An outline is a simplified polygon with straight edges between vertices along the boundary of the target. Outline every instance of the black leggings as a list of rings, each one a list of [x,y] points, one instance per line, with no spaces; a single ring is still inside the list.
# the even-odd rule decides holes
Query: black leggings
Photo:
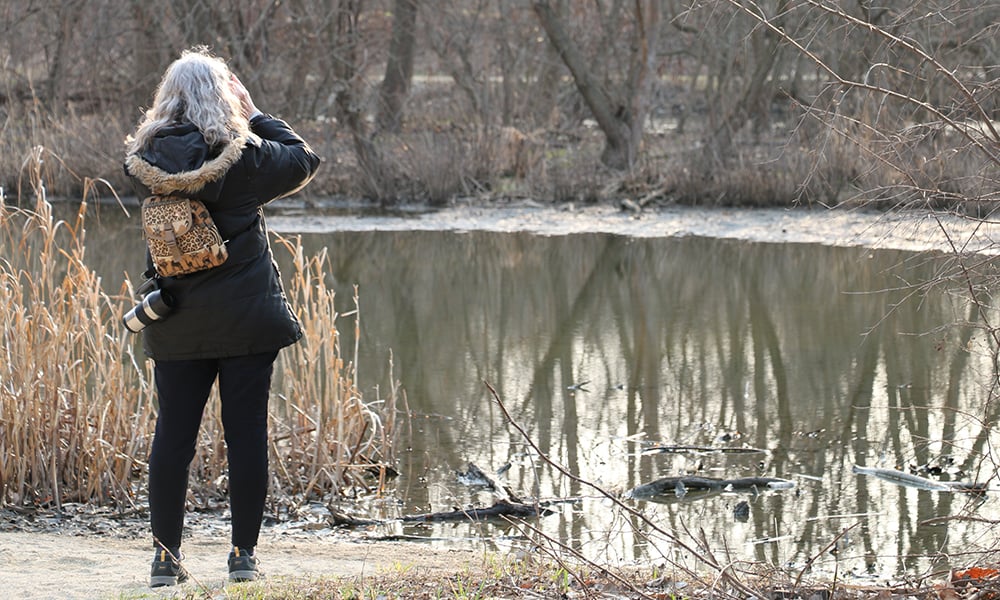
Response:
[[[262,519],[268,480],[267,410],[271,379],[276,352],[218,359],[156,361],[154,370],[159,410],[149,461],[149,497],[151,528],[155,539],[170,549],[180,548],[190,464],[194,456],[203,411],[214,382],[218,378],[229,471],[229,487],[233,545],[250,550],[256,546]]]

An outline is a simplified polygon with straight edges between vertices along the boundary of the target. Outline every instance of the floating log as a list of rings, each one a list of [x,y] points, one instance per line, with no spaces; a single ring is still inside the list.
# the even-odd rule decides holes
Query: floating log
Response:
[[[652,499],[669,496],[682,497],[692,492],[706,495],[730,491],[735,492],[757,492],[770,489],[789,489],[796,486],[793,481],[778,478],[762,477],[751,477],[731,479],[714,478],[691,476],[678,476],[664,478],[638,486],[629,492],[628,496],[635,499]]]
[[[897,485],[928,491],[979,493],[986,493],[988,484],[983,484],[967,482],[950,482],[930,479],[894,469],[867,467],[855,465],[851,468],[854,474],[872,476]]]
[[[768,450],[757,448],[744,447],[740,448],[730,447],[721,447],[690,445],[663,445],[649,447],[642,450],[642,454],[669,453],[690,453],[709,454],[713,453],[728,454],[766,454]]]

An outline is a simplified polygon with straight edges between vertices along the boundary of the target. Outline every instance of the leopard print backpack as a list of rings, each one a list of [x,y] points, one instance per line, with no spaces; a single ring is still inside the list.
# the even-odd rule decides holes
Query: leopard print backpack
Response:
[[[142,219],[144,235],[155,270],[161,276],[173,276],[189,274],[222,265],[228,259],[228,250],[206,206],[201,201],[173,196],[152,195],[144,200],[142,206]]]

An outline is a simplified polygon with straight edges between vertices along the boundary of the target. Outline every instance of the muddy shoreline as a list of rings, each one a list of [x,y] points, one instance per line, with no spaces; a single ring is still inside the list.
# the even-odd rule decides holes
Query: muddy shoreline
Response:
[[[996,240],[1000,239],[1000,221],[962,216],[953,212],[912,209],[886,212],[863,208],[782,207],[746,208],[671,205],[640,208],[629,203],[610,203],[589,205],[540,203],[530,199],[456,201],[447,207],[437,208],[414,203],[385,209],[365,202],[340,198],[311,199],[292,198],[274,201],[264,209],[269,229],[283,235],[341,232],[386,231],[480,231],[506,233],[521,232],[548,236],[601,233],[635,238],[704,237],[766,243],[798,243],[842,247],[863,247],[912,251],[971,252],[1000,253]],[[124,212],[129,220],[136,220],[140,200],[134,197],[92,199],[89,210],[97,212],[97,219],[103,211]],[[58,198],[50,200],[54,205],[71,206],[79,203],[78,199]]]
[[[268,225],[273,231],[283,234],[347,231],[467,231],[526,232],[541,235],[562,235],[602,233],[639,238],[695,236],[769,243],[803,243],[835,246],[918,251],[933,250],[948,252],[956,248],[972,252],[995,252],[994,242],[1000,235],[1000,223],[963,217],[950,213],[914,210],[887,213],[864,209],[778,208],[711,208],[678,206],[652,207],[636,211],[626,207],[609,205],[579,206],[573,204],[544,205],[529,200],[505,203],[456,205],[436,210],[413,207],[390,214],[370,214],[335,202],[303,204],[288,201],[269,210]]]

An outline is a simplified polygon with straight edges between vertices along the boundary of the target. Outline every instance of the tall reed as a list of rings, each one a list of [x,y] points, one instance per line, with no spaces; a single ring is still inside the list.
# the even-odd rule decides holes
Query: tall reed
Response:
[[[54,503],[57,507],[66,501],[129,504],[134,498],[136,473],[141,472],[151,424],[149,377],[146,367],[136,357],[129,341],[118,331],[117,318],[129,299],[124,293],[106,294],[97,275],[85,263],[84,201],[72,223],[55,219],[42,187],[38,188],[34,210],[0,208],[0,247],[4,248],[0,269],[0,315],[4,355],[0,369],[0,503]]]
[[[40,176],[33,178],[35,202],[32,209],[9,207],[0,202],[0,505],[60,506],[71,501],[131,508],[142,502],[146,461],[155,421],[155,398],[151,364],[138,347],[140,337],[127,333],[119,319],[134,303],[128,281],[119,290],[107,291],[100,277],[86,263],[86,196],[70,222],[56,219]],[[338,315],[333,307],[334,293],[324,284],[325,255],[306,257],[297,241],[283,240],[277,245],[295,256],[289,296],[305,328],[304,340],[279,355],[271,406],[272,498],[287,500],[338,493],[355,486],[379,486],[392,461],[397,389],[392,383],[387,397],[365,402],[357,386],[355,364],[344,359],[338,342]],[[212,398],[202,428],[191,487],[195,499],[204,503],[227,492],[225,452],[217,400]],[[354,325],[358,327],[358,311],[352,311]]]
[[[353,361],[345,361],[340,344],[337,322],[341,317],[354,317],[354,339],[359,340],[359,299],[355,287],[353,299],[355,309],[346,315],[339,315],[334,305],[335,293],[326,283],[329,260],[325,248],[311,258],[304,254],[300,239],[282,239],[278,242],[294,256],[294,269],[289,292],[290,299],[303,325],[304,337],[301,342],[285,351],[280,378],[279,411],[283,418],[274,420],[280,429],[272,437],[273,455],[282,458],[276,474],[281,480],[282,488],[296,495],[314,496],[330,490],[361,485],[375,476],[381,486],[392,469],[394,440],[396,431],[397,400],[402,396],[396,382],[392,380],[386,398],[375,389],[376,399],[366,402],[357,386],[357,344],[352,350]]]

